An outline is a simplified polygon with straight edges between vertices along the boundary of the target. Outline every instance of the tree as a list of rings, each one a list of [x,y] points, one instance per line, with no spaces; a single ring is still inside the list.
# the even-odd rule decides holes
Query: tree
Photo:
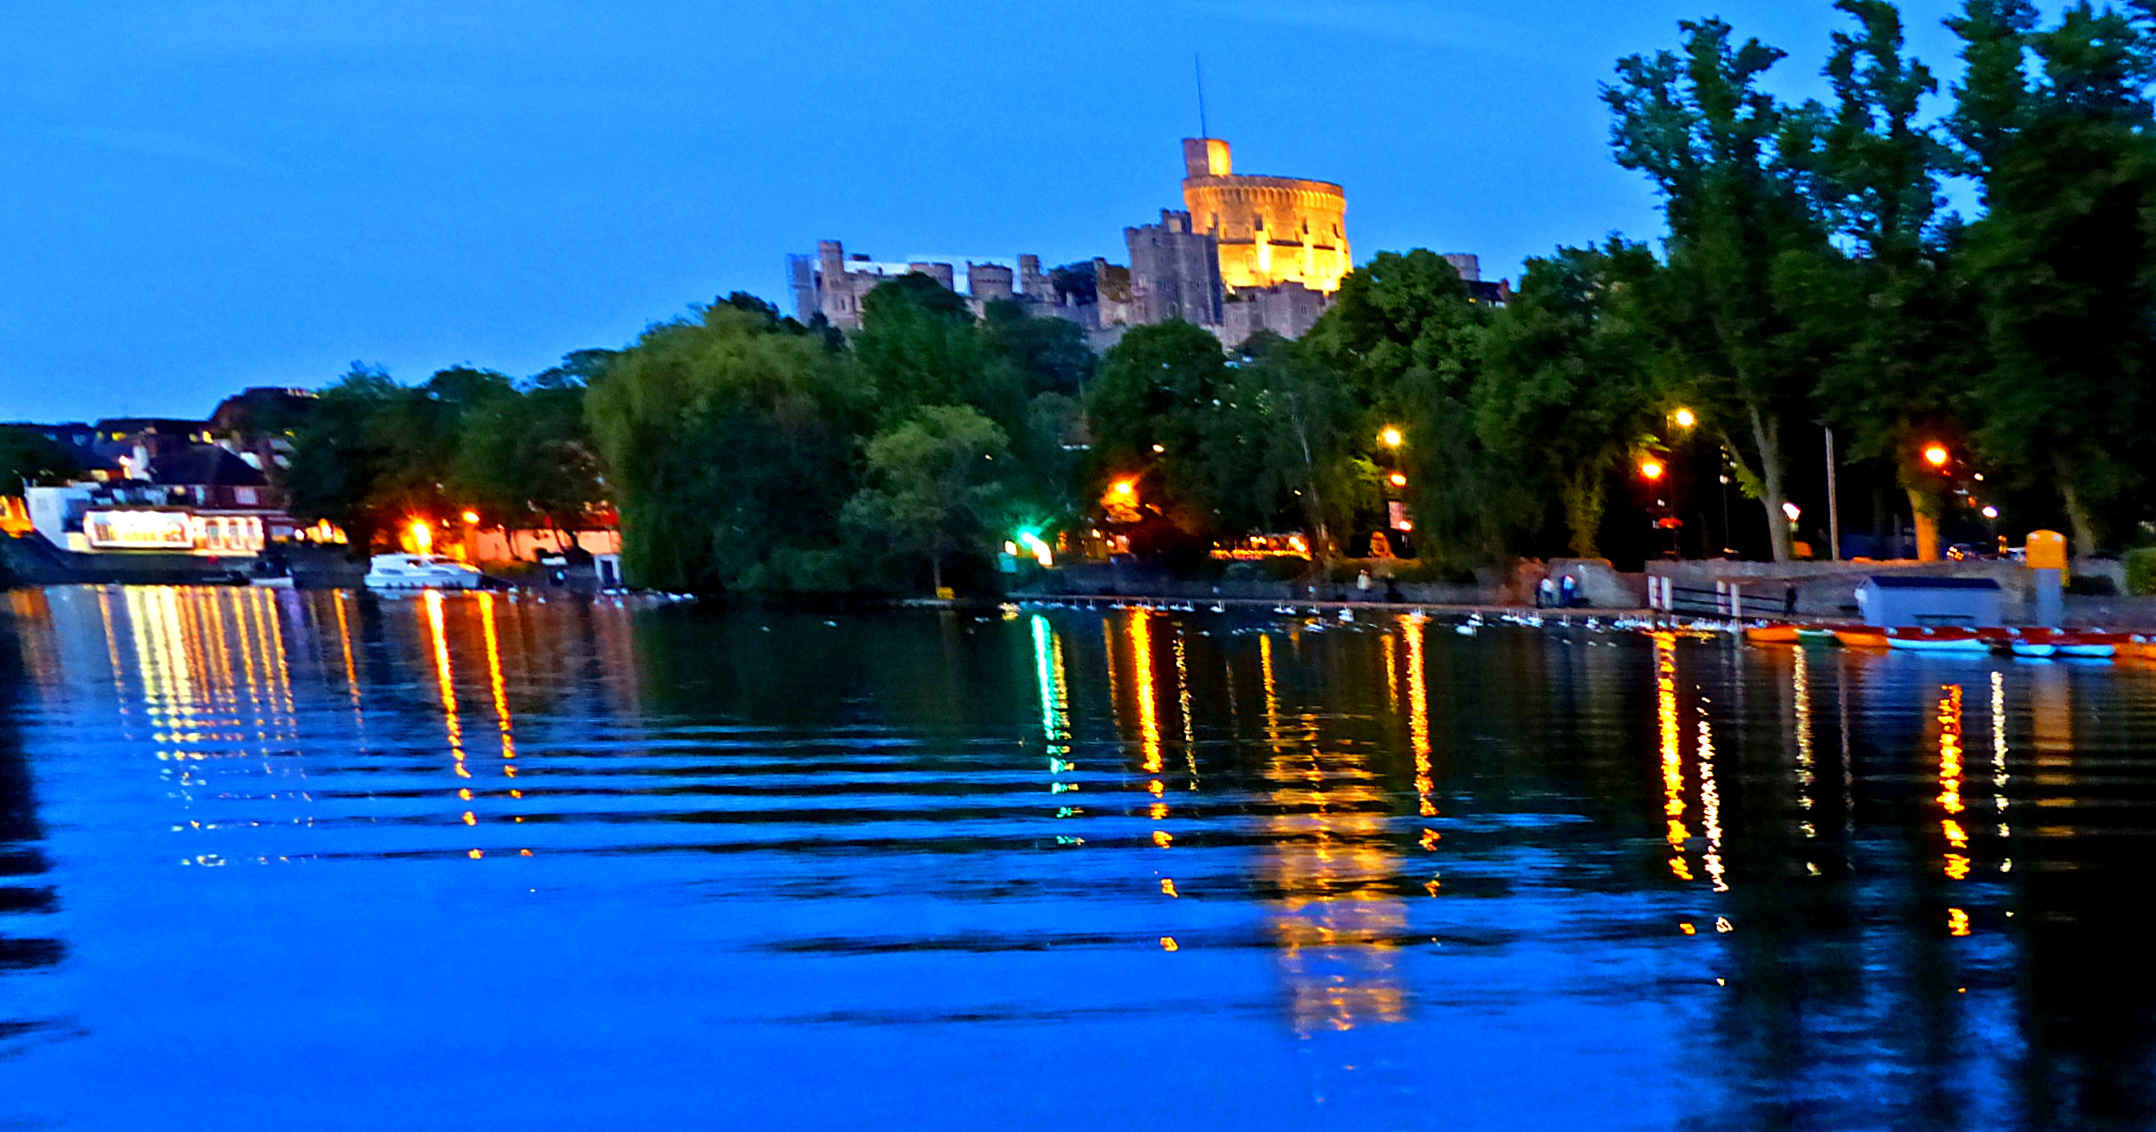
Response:
[[[1629,56],[1618,64],[1618,82],[1602,87],[1613,116],[1612,145],[1620,166],[1647,174],[1660,194],[1668,230],[1666,267],[1642,291],[1640,308],[1656,332],[1663,379],[1700,410],[1703,424],[1720,435],[1743,487],[1762,504],[1776,561],[1791,557],[1791,537],[1783,518],[1787,458],[1783,436],[1789,422],[1804,417],[1824,346],[1811,324],[1793,313],[1790,292],[1819,257],[1826,236],[1804,197],[1806,160],[1784,161],[1789,154],[1809,155],[1819,126],[1814,115],[1792,112],[1757,87],[1761,76],[1784,55],[1752,38],[1732,46],[1730,25],[1711,20],[1683,23],[1684,52]]]
[[[1184,321],[1173,320],[1158,325],[1132,327],[1104,357],[1086,397],[1087,420],[1093,436],[1091,481],[1096,485],[1128,475],[1150,480],[1185,515],[1190,534],[1201,534],[1216,522],[1219,504],[1202,445],[1210,419],[1218,410],[1229,384],[1229,371],[1221,344],[1210,332]]]
[[[2078,556],[2096,554],[2110,512],[2129,519],[2144,472],[2137,448],[2145,439],[2153,362],[2149,321],[2156,304],[2156,143],[2148,87],[2156,78],[2156,11],[2137,2],[2126,13],[2082,3],[2069,7],[2056,27],[2038,30],[2030,5],[2012,0],[1970,0],[1952,27],[1964,41],[1969,76],[1957,87],[1950,129],[1971,171],[1980,176],[1987,212],[1966,234],[1965,269],[1981,290],[1987,361],[1977,383],[1982,416],[1977,443],[2016,485],[2054,484],[2067,514]]]
[[[957,553],[980,549],[992,524],[1004,517],[1011,457],[1004,430],[969,406],[925,406],[907,420],[876,435],[866,446],[866,484],[844,505],[843,522],[893,552],[927,557],[937,592],[944,590],[944,564]]]
[[[1399,425],[1408,439],[1398,456],[1406,470],[1423,553],[1453,558],[1456,563],[1495,556],[1508,549],[1518,528],[1534,510],[1531,493],[1486,448],[1476,430],[1472,396],[1481,375],[1482,336],[1489,308],[1473,301],[1455,269],[1439,255],[1420,248],[1405,254],[1383,252],[1345,277],[1333,303],[1302,342],[1307,356],[1331,373],[1362,416],[1361,427],[1350,430],[1358,449],[1365,450],[1384,426]]]
[[[923,274],[912,273],[879,284],[862,299],[862,327],[852,336],[854,356],[874,386],[880,414],[888,421],[904,420],[923,405],[971,403],[978,399],[986,382],[990,359],[964,299]],[[1023,404],[1023,391],[1014,388],[1015,404],[1004,406],[1008,412]],[[1015,383],[1015,373],[1000,374]]]
[[[399,385],[382,368],[355,362],[344,376],[323,391],[295,440],[291,466],[286,472],[288,499],[295,516],[304,521],[326,519],[345,529],[356,552],[366,552],[378,537],[413,517],[434,517],[447,506],[443,488],[455,443],[453,426],[444,426],[445,403],[429,396],[425,390]],[[443,384],[452,389],[468,384],[454,377]]]
[[[1850,456],[1889,462],[1910,502],[1920,560],[1938,560],[1943,479],[1920,455],[1931,443],[1957,434],[1953,401],[1967,381],[1971,326],[1962,285],[1940,224],[1939,174],[1949,160],[1944,145],[1918,122],[1921,100],[1938,86],[1926,66],[1904,56],[1900,16],[1886,0],[1838,0],[1836,7],[1858,21],[1859,34],[1836,33],[1826,70],[1836,96],[1833,110],[1814,109],[1827,123],[1811,161],[1817,175],[1809,180],[1819,210],[1858,254],[1851,258],[1822,248],[1801,311],[1819,337],[1840,337],[1842,344],[1821,376],[1820,401],[1828,417],[1851,438]]]
[[[24,485],[52,486],[64,483],[81,472],[80,464],[62,447],[41,433],[27,428],[0,426],[0,494],[17,494]]]
[[[980,329],[990,356],[1007,362],[1020,373],[1028,396],[1051,393],[1073,396],[1079,394],[1093,374],[1098,362],[1080,325],[1058,317],[1030,317],[1016,301],[998,300],[986,303]]]
[[[464,504],[475,505],[503,525],[518,526],[536,517],[555,528],[578,530],[586,513],[604,498],[598,459],[584,412],[585,388],[578,384],[533,385],[524,391],[492,399],[464,414],[453,470],[457,493]]]
[[[1519,292],[1492,318],[1485,341],[1484,376],[1474,395],[1478,432],[1484,444],[1533,481],[1537,491],[1560,497],[1573,555],[1596,558],[1609,477],[1654,433],[1660,416],[1638,327],[1623,308],[1632,288],[1652,276],[1658,267],[1645,247],[1613,238],[1604,248],[1560,248],[1554,257],[1529,259]]]
[[[1337,551],[1337,534],[1350,528],[1357,514],[1375,504],[1377,468],[1357,450],[1354,406],[1335,379],[1288,340],[1263,332],[1238,349],[1238,363],[1222,409],[1213,419],[1204,440],[1204,455],[1215,476],[1214,495],[1253,526],[1271,528],[1273,516],[1288,512],[1311,533],[1310,544],[1320,563]]]
[[[831,353],[820,336],[787,331],[735,306],[720,304],[651,328],[608,366],[605,378],[586,393],[586,414],[620,512],[625,570],[641,585],[693,591],[823,589],[841,586],[843,563],[835,538],[839,511],[859,480],[853,438],[865,432],[871,406],[858,375],[844,356]]]

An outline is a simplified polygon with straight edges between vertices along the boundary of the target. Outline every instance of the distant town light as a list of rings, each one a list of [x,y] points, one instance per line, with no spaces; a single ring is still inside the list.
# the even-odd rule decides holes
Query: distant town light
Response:
[[[1151,450],[1156,454],[1163,454],[1165,451],[1165,446],[1159,443],[1155,443],[1151,446]]]
[[[1396,471],[1391,473],[1388,478],[1389,483],[1396,488],[1404,488],[1407,483],[1407,478],[1404,473]]]
[[[476,525],[480,520],[479,514],[475,511],[467,509],[463,511],[461,517],[464,522],[469,525]]]
[[[1950,457],[1948,449],[1942,445],[1934,443],[1926,448],[1923,453],[1924,461],[1934,468],[1944,468]]]
[[[414,517],[407,525],[407,537],[411,547],[411,553],[420,554],[429,554],[432,550],[433,533],[431,524],[425,519]]]
[[[1980,512],[1985,519],[1994,521],[1998,519],[2000,514],[1999,509],[1994,505],[1986,505]]]
[[[1135,496],[1135,481],[1126,478],[1115,481],[1112,486],[1112,491],[1117,497],[1128,498]]]

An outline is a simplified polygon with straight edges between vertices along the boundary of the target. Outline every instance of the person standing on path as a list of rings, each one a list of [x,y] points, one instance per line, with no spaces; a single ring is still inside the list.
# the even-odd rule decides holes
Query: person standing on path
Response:
[[[1553,606],[1556,600],[1556,586],[1550,575],[1544,575],[1536,587],[1536,608],[1547,608]]]
[[[1372,587],[1372,579],[1368,570],[1364,569],[1359,572],[1356,584],[1357,588],[1357,601],[1367,601]]]

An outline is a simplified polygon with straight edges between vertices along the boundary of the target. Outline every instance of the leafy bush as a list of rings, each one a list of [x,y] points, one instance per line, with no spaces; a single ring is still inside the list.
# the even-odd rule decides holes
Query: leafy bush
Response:
[[[2127,592],[2137,596],[2156,596],[2156,547],[2146,547],[2127,552],[2124,558]]]

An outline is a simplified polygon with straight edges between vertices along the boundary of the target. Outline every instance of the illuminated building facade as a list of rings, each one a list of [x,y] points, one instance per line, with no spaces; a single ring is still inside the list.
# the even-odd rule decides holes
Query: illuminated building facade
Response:
[[[1345,195],[1341,185],[1319,180],[1233,173],[1230,143],[1218,138],[1187,138],[1183,140],[1185,175],[1182,183],[1185,207],[1198,230],[1212,234],[1217,243],[1221,279],[1230,290],[1296,283],[1316,292],[1333,293],[1353,266],[1345,231]]]

